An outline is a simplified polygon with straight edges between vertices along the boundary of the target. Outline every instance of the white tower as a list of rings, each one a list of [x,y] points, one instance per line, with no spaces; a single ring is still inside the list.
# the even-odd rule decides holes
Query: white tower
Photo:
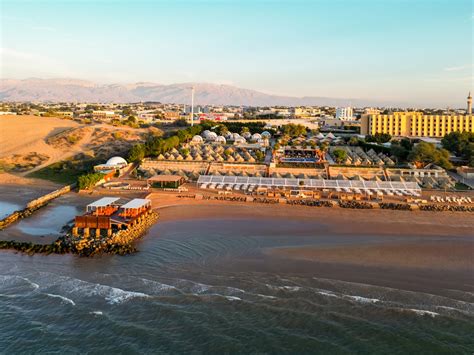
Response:
[[[195,86],[191,87],[191,126],[193,126],[194,118],[194,94],[195,88],[193,87]]]
[[[466,114],[468,115],[471,115],[472,113],[472,99],[471,92],[469,92],[467,99],[467,110]]]

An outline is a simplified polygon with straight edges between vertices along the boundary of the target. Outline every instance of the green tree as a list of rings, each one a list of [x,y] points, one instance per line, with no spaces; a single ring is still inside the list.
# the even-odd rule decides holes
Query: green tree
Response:
[[[399,162],[408,160],[407,159],[409,154],[413,148],[413,143],[408,139],[403,139],[397,142],[392,142],[390,149],[390,154],[396,157],[396,158]]]
[[[290,123],[292,124],[283,125],[281,129],[282,133],[291,137],[296,137],[304,135],[306,135],[307,131],[305,126],[298,124],[294,124]]]
[[[379,143],[380,144],[389,142],[392,138],[390,134],[384,133],[377,133],[374,135],[370,135],[366,137],[366,141],[369,142]]]
[[[255,153],[256,157],[258,161],[263,161],[264,157],[265,159],[265,155],[261,150],[257,150]]]
[[[357,146],[359,142],[359,139],[356,137],[354,136],[350,138],[348,142],[349,145],[353,146]]]
[[[188,126],[187,120],[184,118],[179,118],[174,121],[174,125],[178,127],[184,127]]]
[[[474,166],[474,133],[468,132],[453,132],[445,136],[444,136],[441,142],[443,147],[451,152],[457,156],[461,157],[466,160],[470,166]]]
[[[412,162],[419,163],[426,165],[430,163],[433,163],[442,167],[446,169],[451,169],[452,165],[449,160],[449,152],[444,149],[438,149],[432,144],[424,142],[421,142],[414,146],[414,147],[408,156],[408,160]]]
[[[347,152],[345,150],[341,149],[335,149],[333,152],[333,154],[337,163],[341,164],[342,162],[346,160],[347,156]]]
[[[249,128],[247,126],[243,126],[241,129],[241,133],[239,134],[242,134],[250,132]]]
[[[130,162],[134,162],[136,163],[141,161],[144,159],[146,150],[144,144],[135,144],[130,150],[129,152],[128,159]]]
[[[104,176],[104,174],[98,173],[87,173],[89,174],[82,175],[78,177],[78,188],[81,190],[85,189],[89,189],[97,184]]]

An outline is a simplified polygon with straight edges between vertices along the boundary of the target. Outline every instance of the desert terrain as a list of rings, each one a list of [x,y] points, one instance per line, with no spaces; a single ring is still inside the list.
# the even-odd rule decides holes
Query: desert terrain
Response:
[[[17,176],[24,176],[52,164],[69,159],[80,154],[92,158],[107,160],[112,155],[125,154],[131,145],[144,139],[147,130],[120,126],[120,127],[104,124],[82,124],[72,120],[49,117],[5,115],[0,117],[0,173],[13,173]],[[0,179],[13,179],[12,176],[4,177]]]

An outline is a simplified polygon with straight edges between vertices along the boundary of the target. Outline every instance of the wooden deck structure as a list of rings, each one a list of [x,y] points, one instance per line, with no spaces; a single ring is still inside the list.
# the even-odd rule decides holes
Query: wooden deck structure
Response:
[[[107,235],[111,236],[113,228],[120,229],[133,224],[151,210],[151,200],[147,199],[134,199],[122,205],[117,202],[120,198],[110,197],[104,197],[86,206],[86,214],[80,216],[76,216],[73,231],[73,235],[77,236],[81,228],[85,237],[89,236],[90,229],[95,230],[96,235],[100,234],[102,230],[107,230]]]

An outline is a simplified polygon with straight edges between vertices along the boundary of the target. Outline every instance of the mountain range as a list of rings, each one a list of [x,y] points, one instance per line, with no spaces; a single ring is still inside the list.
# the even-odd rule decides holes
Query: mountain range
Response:
[[[89,81],[73,79],[45,79],[31,78],[23,80],[5,79],[0,79],[0,101],[31,102],[57,102],[128,103],[149,101],[167,103],[186,104],[190,103],[190,87],[195,86],[195,105],[206,105],[210,104],[219,105],[266,106],[301,106],[305,105],[326,106],[393,106],[394,102],[386,102],[374,100],[343,98],[315,97],[297,97],[273,95],[228,85],[205,83],[185,83],[164,85],[155,83],[143,82],[128,84],[99,84]]]

